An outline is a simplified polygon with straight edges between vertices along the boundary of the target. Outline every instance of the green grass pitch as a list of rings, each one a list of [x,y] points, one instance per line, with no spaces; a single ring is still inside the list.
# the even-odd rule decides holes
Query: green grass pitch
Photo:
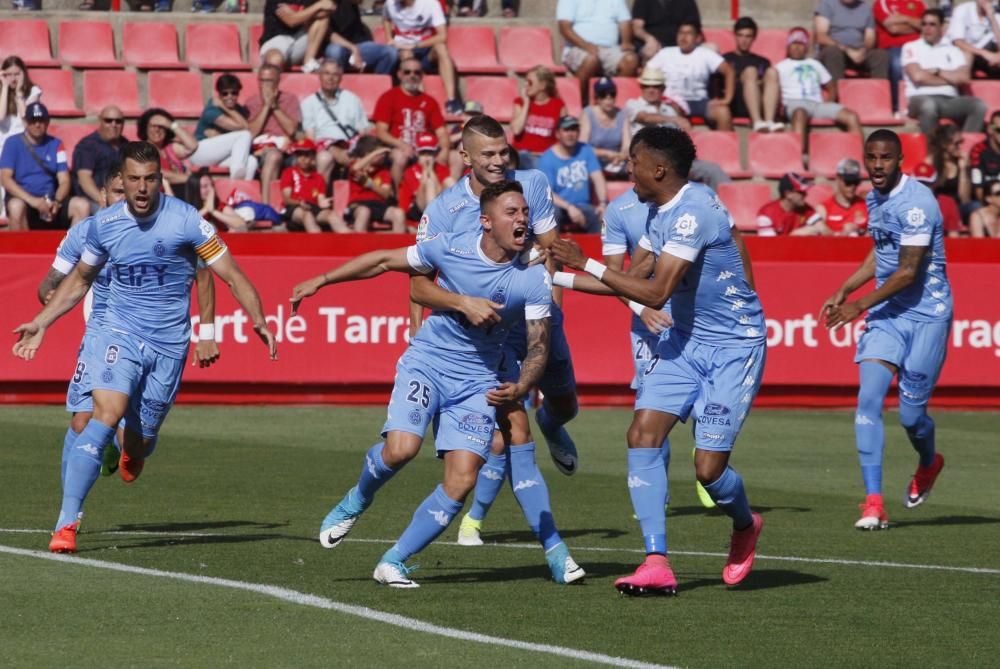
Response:
[[[679,425],[673,436],[668,525],[672,561],[681,586],[678,598],[620,599],[611,584],[642,561],[642,542],[625,487],[624,433],[632,414],[624,410],[587,409],[570,425],[582,457],[575,477],[559,475],[540,443],[539,458],[563,537],[588,576],[582,586],[556,586],[508,488],[486,521],[483,548],[455,546],[456,522],[417,559],[419,590],[395,591],[371,581],[373,566],[442,475],[431,445],[385,488],[342,546],[323,551],[316,538],[321,519],[356,480],[365,452],[384,420],[383,408],[178,407],[167,420],[157,451],[136,483],[127,487],[117,477],[99,480],[88,501],[77,557],[46,560],[48,535],[59,509],[59,455],[68,416],[58,407],[4,407],[0,409],[0,622],[3,666],[356,667],[595,666],[586,658],[691,667],[997,667],[1000,650],[1000,492],[1000,414],[937,412],[938,444],[948,463],[928,503],[912,511],[902,508],[902,495],[917,460],[892,412],[886,414],[885,495],[892,528],[879,533],[853,529],[863,495],[854,447],[851,412],[757,411],[750,417],[731,461],[744,477],[752,505],[766,521],[754,571],[742,586],[729,589],[720,580],[730,530],[727,518],[699,507],[694,491],[689,429]],[[386,613],[407,617],[396,626],[377,620]]]

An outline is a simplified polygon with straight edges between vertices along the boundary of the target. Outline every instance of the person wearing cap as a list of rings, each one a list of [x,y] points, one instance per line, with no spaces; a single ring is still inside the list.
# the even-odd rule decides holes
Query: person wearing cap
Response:
[[[957,201],[951,196],[938,192],[935,197],[942,215],[944,232],[950,237],[961,236],[966,230],[962,220],[962,214]],[[913,178],[933,190],[938,180],[938,173],[932,164],[923,162],[916,165],[913,170]]]
[[[665,76],[667,88],[671,97],[681,99],[688,108],[688,116],[702,118],[715,129],[729,131],[732,127],[732,114],[729,106],[734,94],[735,80],[732,67],[716,51],[698,44],[703,35],[700,23],[684,22],[679,25],[677,33],[677,46],[665,47],[647,63],[647,68],[659,68]],[[723,79],[723,93],[721,99],[710,99],[708,89],[709,80],[716,73]]]
[[[860,70],[872,78],[889,79],[889,52],[876,46],[876,32],[874,15],[870,6],[865,0],[819,0],[814,17],[814,31],[819,53],[819,60],[830,73],[835,83],[844,77],[846,68]],[[830,100],[837,100],[835,87]]]
[[[596,103],[585,107],[581,119],[580,141],[588,144],[593,148],[607,175],[613,178],[625,178],[627,174],[628,149],[631,139],[631,127],[627,115],[616,103],[617,87],[612,79],[605,77],[596,82],[594,89]]]
[[[360,98],[354,93],[341,87],[343,71],[340,61],[325,59],[318,70],[319,90],[301,100],[300,107],[304,134],[317,143],[317,170],[329,184],[335,166],[346,166],[349,161],[348,152],[351,144],[361,134],[366,133],[372,126],[366,115]]]
[[[333,201],[331,197],[326,196],[326,183],[323,178],[316,170],[316,145],[310,138],[304,138],[292,144],[290,150],[294,158],[294,164],[283,171],[280,178],[280,186],[285,208],[285,218],[289,223],[289,228],[293,230],[300,228],[309,233],[321,233],[323,223],[336,232],[349,232],[348,228],[337,212],[333,211]]]
[[[406,213],[407,221],[418,222],[427,206],[445,189],[454,185],[455,181],[448,166],[444,165],[436,160],[440,149],[436,136],[430,133],[419,134],[416,141],[417,161],[406,169],[399,191],[399,208]]]
[[[556,142],[555,135],[556,126],[560,119],[568,114],[564,101],[559,97],[553,73],[546,67],[539,65],[528,71],[525,76],[521,95],[514,100],[510,128],[513,135],[512,147],[518,152],[520,169],[531,169],[535,167],[539,156]]]
[[[785,112],[793,131],[801,135],[804,159],[808,154],[808,132],[810,119],[831,120],[848,132],[861,133],[861,124],[857,113],[836,102],[825,102],[824,93],[835,99],[833,94],[836,84],[826,67],[816,59],[807,57],[810,39],[808,31],[800,26],[790,30],[787,37],[787,57],[775,65],[779,78]]]
[[[758,235],[765,237],[791,235],[795,236],[815,234],[807,228],[817,223],[820,219],[816,211],[806,200],[806,194],[811,184],[806,178],[796,173],[785,173],[778,182],[779,198],[764,204],[757,213]]]
[[[47,108],[39,102],[28,104],[25,110],[25,132],[8,139],[4,144],[0,158],[0,182],[5,190],[6,208],[10,230],[14,231],[50,227],[62,227],[64,216],[63,206],[70,193],[71,183],[65,151],[61,140],[47,134],[50,118]]]
[[[352,160],[349,166],[350,179],[347,217],[352,221],[354,232],[367,232],[375,227],[373,224],[388,224],[392,233],[406,233],[406,223],[404,211],[388,201],[394,192],[393,180],[387,165],[390,149],[373,136],[367,134],[359,140],[350,153]]]
[[[862,173],[860,162],[846,157],[838,163],[836,169],[836,178],[832,195],[816,207],[820,220],[804,229],[819,235],[849,235],[854,236],[866,234],[868,221],[868,211],[864,198],[858,196],[857,192],[861,181]]]
[[[626,101],[625,110],[631,124],[631,131],[633,135],[642,127],[657,125],[672,125],[690,132],[691,124],[686,117],[688,108],[680,102],[665,96],[666,78],[660,68],[646,66],[637,80],[640,86],[640,97]]]
[[[929,137],[941,118],[947,118],[960,125],[965,132],[982,132],[987,104],[979,98],[959,94],[960,89],[971,81],[971,61],[963,51],[944,38],[944,16],[940,9],[927,9],[921,19],[921,38],[906,44],[903,48],[901,59],[904,71],[905,93],[908,103],[908,113],[911,118],[917,118],[922,132]]]
[[[589,104],[590,79],[601,76],[616,76],[630,77],[635,75],[639,62],[632,39],[631,14],[625,0],[610,0],[603,2],[593,2],[589,0],[558,0],[556,11],[557,24],[565,45],[562,54],[562,62],[579,80],[582,104]]]
[[[552,189],[552,196],[557,222],[561,229],[593,233],[600,232],[601,219],[608,202],[606,182],[601,165],[592,147],[579,141],[580,129],[579,119],[572,116],[564,116],[558,123],[556,134],[557,142],[539,158],[538,168],[547,178]],[[597,206],[591,202],[596,195]]]
[[[780,89],[777,71],[771,65],[770,60],[751,51],[758,32],[758,26],[750,16],[739,17],[734,26],[735,49],[723,55],[724,60],[729,64],[733,71],[735,80],[735,91],[729,108],[734,117],[750,118],[752,129],[757,132],[780,131],[784,129],[784,124],[776,120],[780,97]]]

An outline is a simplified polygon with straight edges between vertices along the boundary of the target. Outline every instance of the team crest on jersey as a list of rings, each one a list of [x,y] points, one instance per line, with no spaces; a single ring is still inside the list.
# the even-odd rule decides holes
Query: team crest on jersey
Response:
[[[490,298],[493,302],[500,304],[504,304],[506,296],[504,290],[500,288],[493,292]]]
[[[416,238],[417,242],[424,241],[429,223],[429,219],[427,215],[423,214],[420,219],[417,229],[416,234]]]
[[[432,241],[440,235],[440,233],[433,233],[435,234],[429,236],[425,236],[424,238],[418,240],[418,243],[423,243]]]
[[[409,413],[408,418],[412,425],[416,426],[420,424],[422,417],[421,412],[417,410],[413,410]]]
[[[166,248],[162,240],[157,240],[153,247],[153,253],[158,257],[162,257],[166,252]]]
[[[689,214],[683,214],[676,220],[674,228],[675,232],[683,237],[689,237],[694,234],[698,226],[695,215]]]
[[[101,378],[104,383],[110,383],[113,379],[113,373],[110,368],[106,368],[103,372]]]
[[[111,365],[115,364],[117,362],[119,355],[119,346],[111,344],[107,347],[105,356],[105,360],[106,364]]]
[[[199,224],[199,229],[205,239],[209,239],[215,235],[216,231],[213,225],[204,219],[201,220]]]
[[[906,212],[906,218],[908,226],[919,227],[926,221],[926,214],[920,207],[913,207]]]

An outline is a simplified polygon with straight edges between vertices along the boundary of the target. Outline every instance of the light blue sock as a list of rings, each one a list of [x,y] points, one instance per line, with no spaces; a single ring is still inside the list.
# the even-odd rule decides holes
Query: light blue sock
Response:
[[[664,468],[664,474],[668,482],[669,480],[670,448],[670,443],[668,438],[665,438],[661,446]],[[669,483],[668,484],[665,497],[664,506],[669,505],[670,498],[669,491]]]
[[[115,429],[91,418],[87,425],[74,442],[68,459],[61,510],[56,530],[76,521],[87,495],[99,475],[103,450],[106,444],[111,441]]]
[[[564,424],[570,421],[576,414],[576,412],[568,416],[563,416],[554,411],[546,398],[536,412],[535,418],[538,425],[543,434],[548,438],[558,440],[560,436],[560,430]]]
[[[398,471],[386,466],[382,458],[382,453],[384,446],[384,442],[378,442],[367,451],[365,461],[357,486],[358,495],[364,506],[370,504],[376,492]]]
[[[61,460],[61,489],[65,491],[66,475],[67,469],[72,447],[79,434],[70,427],[65,434]]]
[[[728,466],[721,476],[713,482],[703,485],[705,489],[719,508],[732,518],[734,529],[740,530],[745,529],[751,525],[753,521],[742,478],[734,469]]]
[[[876,362],[863,362],[859,365],[860,385],[855,423],[856,443],[866,494],[881,494],[882,472],[882,463],[884,444],[884,430],[882,414],[883,403],[893,377],[891,370]]]
[[[506,452],[499,455],[490,453],[485,464],[480,468],[474,493],[474,498],[468,515],[473,519],[479,521],[483,520],[502,489],[504,481],[507,477],[508,461],[508,456]]]
[[[448,526],[456,514],[461,511],[464,500],[456,501],[448,497],[442,485],[438,485],[435,489],[421,504],[414,513],[412,520],[395,545],[384,554],[381,561],[396,562],[403,562],[422,550],[441,534]]]
[[[935,446],[935,424],[933,420],[926,412],[926,405],[914,407],[901,401],[899,406],[900,420],[914,449],[918,452],[921,467],[929,467],[933,462],[936,451]]]
[[[547,485],[537,465],[535,458],[535,443],[530,443],[510,447],[511,474],[510,479],[514,494],[532,531],[547,551],[551,548],[561,542],[553,517]]]
[[[656,553],[667,555],[665,506],[668,495],[668,485],[666,468],[664,457],[668,444],[664,441],[665,447],[657,448],[628,448],[628,487],[635,514],[639,521],[647,554]]]

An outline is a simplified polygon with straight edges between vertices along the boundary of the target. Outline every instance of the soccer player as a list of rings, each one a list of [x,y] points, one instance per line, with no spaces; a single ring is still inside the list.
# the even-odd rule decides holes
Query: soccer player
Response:
[[[466,176],[435,199],[423,214],[417,239],[442,232],[479,229],[479,195],[486,185],[512,178],[522,184],[529,207],[530,232],[543,248],[557,239],[551,192],[546,176],[536,170],[509,170],[511,151],[501,124],[489,116],[481,115],[467,121],[462,134],[462,158],[470,170]],[[508,478],[531,528],[547,550],[561,543],[554,523],[547,486],[535,459],[535,446],[524,404],[511,404],[498,409],[500,430],[495,436],[489,459],[480,472],[473,504],[460,525],[458,542],[463,545],[482,545],[480,534],[483,520]],[[557,304],[553,309],[553,324],[549,361],[538,386],[545,396],[536,418],[557,468],[566,475],[575,474],[578,464],[576,447],[563,425],[574,417],[578,410],[574,370],[562,323],[562,313]],[[415,277],[411,282],[411,297],[415,303],[434,309],[462,311],[474,326],[489,325],[495,317],[489,302],[476,303],[446,290],[425,277]],[[500,381],[514,381],[526,352],[523,326],[517,326],[507,340],[500,371]],[[419,326],[423,309],[411,309],[411,329]]]
[[[113,267],[104,320],[92,345],[97,368],[91,370],[93,415],[74,442],[68,459],[61,510],[50,545],[52,552],[76,552],[77,515],[100,470],[102,453],[123,417],[126,423],[118,474],[127,482],[135,481],[155,444],[158,431],[177,393],[190,339],[190,289],[198,257],[229,285],[238,302],[248,312],[256,332],[268,347],[272,359],[276,358],[275,337],[267,330],[259,296],[209,224],[200,218],[196,209],[175,198],[160,194],[162,178],[159,151],[149,142],[130,142],[123,148],[124,201],[102,211],[89,231],[81,259],[33,320],[14,329],[19,336],[12,353],[26,361],[35,358],[48,327],[82,300],[106,263]]]
[[[766,352],[764,314],[748,273],[749,261],[731,217],[710,189],[688,181],[690,166],[695,157],[694,143],[684,131],[670,127],[649,127],[638,131],[630,147],[630,165],[638,199],[659,208],[639,245],[648,252],[640,255],[627,275],[586,257],[575,243],[559,240],[550,247],[555,258],[569,268],[585,270],[590,276],[559,272],[553,283],[593,293],[619,295],[659,310],[670,299],[673,324],[667,336],[662,337],[644,373],[636,397],[634,418],[628,432],[628,483],[633,506],[643,532],[647,558],[634,574],[615,581],[616,589],[627,595],[674,594],[678,585],[668,559],[664,506],[667,495],[667,481],[662,444],[677,421],[695,414],[695,474],[719,508],[732,518],[733,534],[722,580],[731,586],[742,582],[750,572],[762,523],[760,515],[751,511],[740,475],[727,464],[734,444],[760,385]]]
[[[438,270],[440,280],[449,290],[494,301],[496,318],[490,327],[472,327],[464,315],[456,311],[434,311],[414,337],[398,364],[382,441],[368,449],[357,485],[334,507],[321,524],[320,543],[331,549],[340,543],[373,500],[375,493],[418,453],[429,424],[434,424],[436,449],[444,462],[444,481],[418,507],[409,526],[394,545],[380,558],[372,577],[378,582],[395,588],[416,588],[405,562],[443,532],[462,507],[489,452],[498,407],[517,401],[538,381],[545,367],[549,348],[551,285],[545,268],[522,263],[518,256],[529,247],[528,206],[520,183],[505,180],[485,188],[481,194],[480,229],[428,235],[413,247],[369,252],[333,270],[294,287],[292,308],[327,284],[375,277],[389,270],[422,275]],[[527,323],[527,349],[516,382],[500,382],[496,371],[501,361],[501,346],[514,326],[523,321]],[[585,576],[561,541],[546,554],[556,583],[570,583]]]
[[[828,328],[836,329],[850,323],[867,310],[866,328],[859,340],[855,360],[859,364],[860,386],[855,424],[856,442],[866,494],[860,519],[854,524],[857,529],[875,530],[889,527],[881,490],[884,441],[882,407],[892,379],[898,373],[900,421],[919,456],[919,464],[904,496],[904,506],[909,509],[924,503],[945,463],[935,446],[935,423],[927,413],[927,406],[945,359],[952,314],[952,296],[946,272],[942,215],[932,190],[901,172],[902,153],[900,139],[893,131],[879,129],[870,134],[865,144],[864,160],[873,188],[866,200],[869,213],[869,230],[875,245],[863,263],[823,305],[820,313]],[[876,289],[852,301],[847,298],[874,277]]]

